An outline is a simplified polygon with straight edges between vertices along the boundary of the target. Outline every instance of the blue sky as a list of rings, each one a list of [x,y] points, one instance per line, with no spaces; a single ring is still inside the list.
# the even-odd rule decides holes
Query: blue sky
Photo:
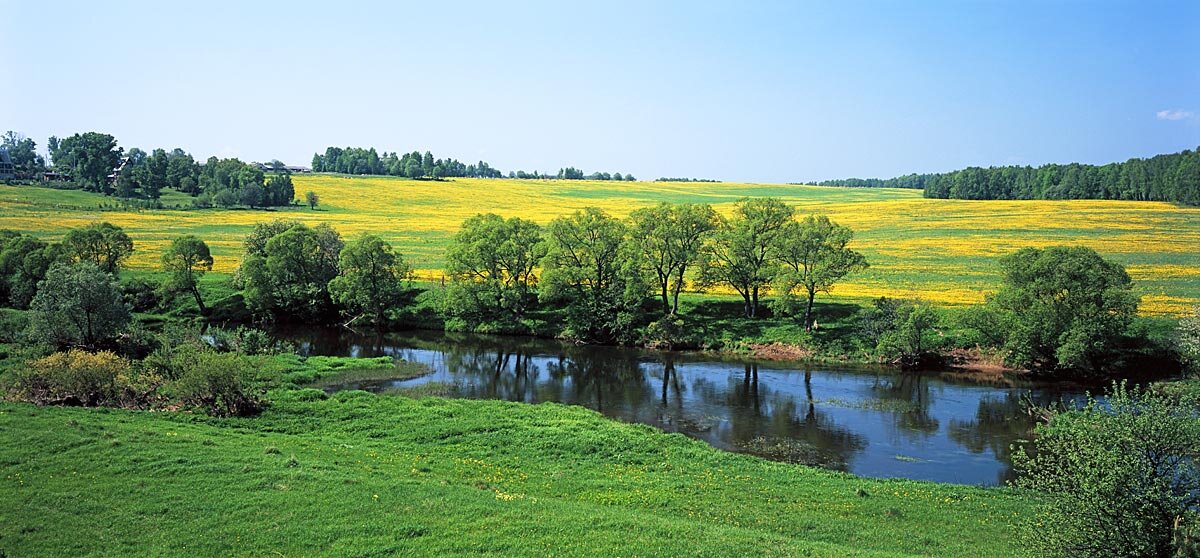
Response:
[[[966,166],[1079,161],[1101,163],[1198,147],[1200,137],[1200,2],[602,2],[586,5],[569,2],[319,2],[39,2],[0,0],[6,19],[0,71],[11,78],[0,89],[0,130],[20,130],[44,147],[46,137],[92,130],[113,133],[124,147],[182,147],[201,158],[213,155],[304,164],[327,145],[371,146],[390,151],[428,150],[465,161],[484,159],[499,168],[550,171],[563,166],[634,173],[641,178],[681,176],[776,182],[942,171]]]

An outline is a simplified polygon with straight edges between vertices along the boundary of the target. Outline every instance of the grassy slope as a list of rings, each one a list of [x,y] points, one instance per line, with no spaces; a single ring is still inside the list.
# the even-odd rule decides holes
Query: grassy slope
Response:
[[[726,213],[743,196],[779,196],[806,212],[825,212],[856,230],[855,246],[867,255],[873,268],[834,288],[836,297],[859,299],[881,296],[918,296],[944,303],[973,303],[998,284],[997,257],[1023,246],[1074,244],[1090,246],[1128,266],[1144,298],[1143,309],[1151,313],[1181,313],[1200,299],[1200,210],[1159,203],[1099,201],[1001,201],[927,200],[914,190],[825,188],[785,185],[718,183],[619,183],[605,182],[461,179],[436,183],[393,178],[302,175],[295,177],[297,193],[313,190],[323,199],[320,209],[165,211],[96,211],[96,205],[113,201],[93,194],[0,185],[0,226],[52,237],[99,218],[124,226],[136,240],[138,250],[131,262],[135,267],[154,267],[161,249],[174,236],[189,231],[206,239],[215,250],[217,271],[232,271],[240,254],[242,237],[256,222],[285,217],[332,224],[348,238],[369,231],[383,235],[430,278],[436,278],[446,242],[464,218],[485,210],[542,221],[593,204],[618,216],[657,201],[710,202]]]
[[[1029,509],[1029,500],[1011,491],[904,481],[877,481],[724,453],[678,435],[668,435],[643,426],[617,423],[582,408],[500,402],[382,397],[353,392],[318,401],[310,391],[277,392],[278,402],[259,418],[218,420],[186,414],[33,407],[22,404],[0,403],[0,549],[10,556],[107,555],[172,556],[298,555],[363,556],[472,554],[502,556],[746,556],[1008,556],[1014,552],[1010,523]]]

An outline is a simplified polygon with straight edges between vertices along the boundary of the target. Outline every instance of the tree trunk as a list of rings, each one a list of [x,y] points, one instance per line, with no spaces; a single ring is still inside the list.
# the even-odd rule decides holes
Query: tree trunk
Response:
[[[752,296],[750,317],[752,318],[757,317],[757,312],[759,304],[759,289],[756,285],[752,289]]]
[[[815,290],[809,288],[806,307],[804,315],[804,324],[805,330],[811,332],[813,327],[813,316],[812,312],[815,296]]]
[[[751,318],[754,317],[754,311],[749,293],[745,292],[742,294],[744,301],[744,312],[746,316]]]
[[[207,316],[207,309],[204,303],[201,295],[197,287],[193,286],[192,293],[197,303],[199,310],[201,316]]]

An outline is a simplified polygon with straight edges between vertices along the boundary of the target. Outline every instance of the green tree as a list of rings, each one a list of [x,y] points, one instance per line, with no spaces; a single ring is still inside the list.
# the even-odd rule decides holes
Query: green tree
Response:
[[[345,246],[340,253],[339,260],[340,274],[329,283],[329,290],[334,301],[360,316],[369,315],[374,323],[381,325],[385,322],[387,310],[398,303],[402,294],[403,283],[412,274],[412,269],[392,247],[378,236],[367,234]]]
[[[45,167],[45,160],[36,152],[36,143],[18,132],[8,131],[1,138],[0,145],[8,150],[14,169],[19,175],[30,176],[43,171]]]
[[[319,197],[316,193],[312,191],[308,191],[305,195],[305,199],[311,210],[315,210],[315,209],[319,204]]]
[[[704,204],[672,204],[662,203],[654,207],[639,209],[631,213],[631,248],[637,266],[645,275],[648,281],[659,293],[665,314],[678,314],[679,295],[685,284],[688,271],[700,261],[702,248],[708,237],[717,225],[717,215],[710,205]]]
[[[8,231],[0,231],[0,303],[20,309],[27,308],[36,292],[37,283],[41,281],[52,264],[67,261],[62,244],[49,244],[32,236]]]
[[[120,287],[114,277],[90,262],[69,265],[60,263],[52,266],[39,284],[31,305],[30,335],[57,347],[78,346],[94,348],[113,339],[124,330],[130,319],[129,309],[124,303]]]
[[[53,155],[55,165],[80,180],[84,181],[88,190],[108,193],[107,177],[120,162],[122,151],[117,145],[116,139],[112,135],[93,132],[80,133],[61,140]]]
[[[847,275],[866,269],[868,264],[864,256],[848,247],[853,235],[852,230],[845,226],[837,224],[824,215],[810,215],[798,222],[789,222],[777,238],[777,254],[782,268],[777,278],[777,290],[781,295],[776,305],[782,310],[790,311],[795,307],[797,293],[804,297],[803,322],[806,330],[812,330],[814,323],[813,305],[817,293],[828,292],[833,285]]]
[[[207,271],[211,271],[213,264],[213,258],[207,244],[199,238],[190,234],[175,238],[164,252],[161,259],[162,270],[169,274],[164,284],[164,290],[170,293],[188,292],[193,296],[202,315],[208,314],[199,287],[199,280]]]
[[[544,301],[565,302],[567,309],[565,336],[589,342],[607,343],[630,340],[635,320],[644,292],[640,278],[629,264],[629,254],[626,245],[627,227],[619,220],[596,208],[590,207],[551,221],[545,230],[545,253],[543,257],[539,296]]]
[[[80,261],[90,262],[107,273],[117,275],[122,264],[133,253],[133,243],[129,236],[119,227],[106,222],[100,222],[82,228],[72,229],[65,235],[63,243],[72,257]]]
[[[164,149],[154,149],[150,155],[145,159],[144,167],[144,174],[141,184],[143,195],[149,199],[159,199],[161,191],[169,185],[169,175],[170,157]]]
[[[192,156],[177,147],[168,156],[167,161],[166,178],[167,186],[182,192],[194,195],[199,194],[199,168]]]
[[[311,321],[323,319],[329,315],[332,303],[328,289],[329,282],[338,275],[338,257],[343,247],[339,234],[325,224],[312,228],[299,224],[270,237],[259,255],[248,252],[242,267],[241,279],[245,287],[244,295],[248,308],[260,317],[285,317]]]
[[[1185,364],[1194,371],[1200,371],[1200,305],[1194,309],[1192,314],[1180,320],[1178,327],[1178,347]]]
[[[1132,281],[1122,265],[1104,259],[1092,249],[1083,247],[1052,247],[1044,249],[1026,248],[1003,258],[1004,284],[990,302],[1013,317],[1006,344],[1013,364],[1044,372],[1061,371],[1096,372],[1100,370],[1136,313],[1138,298],[1132,291]]]
[[[507,219],[495,214],[481,214],[467,219],[453,238],[446,252],[447,272],[451,279],[451,288],[448,294],[450,313],[478,322],[497,319],[519,320],[524,316],[537,286],[537,278],[533,270],[544,254],[544,246],[541,242],[541,228],[535,223],[514,217]]]
[[[1022,532],[1030,556],[1075,558],[1124,556],[1139,557],[1193,556],[1184,553],[1173,544],[1181,532],[1200,526],[1200,421],[1194,407],[1164,394],[1117,385],[1104,401],[1090,400],[1083,408],[1053,416],[1049,423],[1037,427],[1032,448],[1016,447],[1012,459],[1020,475],[1015,484],[1049,494]]]
[[[266,205],[275,206],[284,206],[292,204],[295,198],[295,191],[293,182],[290,173],[285,172],[271,175],[265,185],[265,193],[264,197]]]
[[[245,205],[253,209],[261,205],[266,205],[266,192],[262,185],[255,183],[247,183],[240,189],[240,202]]]
[[[918,367],[929,362],[928,357],[941,348],[942,339],[937,330],[940,324],[940,317],[935,309],[926,303],[917,301],[898,304],[894,306],[890,326],[882,334],[877,345],[879,354],[906,368]]]
[[[705,246],[701,280],[704,285],[724,284],[732,288],[743,297],[745,315],[752,318],[757,316],[760,294],[768,289],[775,277],[778,267],[775,255],[779,236],[794,217],[794,209],[775,198],[741,199],[731,219],[721,218],[716,232]]]
[[[299,221],[284,219],[275,219],[271,221],[256,223],[243,241],[246,256],[265,256],[265,252],[266,246],[270,239],[275,236],[301,224]]]

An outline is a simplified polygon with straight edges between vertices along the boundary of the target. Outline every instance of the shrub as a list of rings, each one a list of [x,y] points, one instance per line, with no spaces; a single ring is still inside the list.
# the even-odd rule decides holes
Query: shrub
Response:
[[[28,328],[28,318],[24,313],[9,309],[0,309],[0,343],[13,343],[21,340],[23,336],[23,332]]]
[[[134,388],[130,378],[130,367],[129,362],[108,351],[93,353],[77,350],[70,350],[30,361],[27,366],[14,371],[11,393],[15,398],[41,405],[53,404],[93,406],[119,404],[132,398],[122,397]]]
[[[160,346],[161,341],[158,336],[139,324],[135,322],[123,332],[116,337],[115,342],[116,350],[120,355],[130,359],[139,360],[145,358]]]
[[[240,326],[231,331],[212,327],[209,333],[214,348],[222,352],[234,352],[245,355],[264,355],[277,354],[283,351],[280,343],[271,338],[265,331],[254,328]]]
[[[1105,402],[1090,401],[1084,408],[1058,415],[1037,429],[1033,452],[1018,447],[1013,456],[1014,464],[1022,474],[1018,485],[1047,492],[1050,496],[1027,525],[1024,533],[1030,553],[1036,556],[1091,557],[1126,556],[1194,556],[1184,548],[1200,520],[1200,418],[1194,405],[1181,403],[1176,396],[1118,386]]]
[[[1200,373],[1200,307],[1196,307],[1192,314],[1180,320],[1177,335],[1178,350],[1186,366],[1194,373]]]
[[[92,263],[80,263],[74,265],[54,264],[39,284],[31,305],[30,333],[33,338],[61,348],[76,345],[91,347],[110,341],[124,329],[130,320],[129,309],[124,303],[120,288],[116,280]]]
[[[122,286],[123,299],[132,312],[149,312],[155,310],[159,305],[160,301],[157,287],[149,282],[142,279],[132,279],[125,282]]]
[[[940,363],[939,351],[942,345],[942,339],[937,331],[940,324],[940,318],[936,311],[929,305],[919,302],[896,305],[892,328],[882,334],[877,347],[880,355],[891,360],[905,368],[919,368]]]
[[[199,408],[214,416],[247,416],[257,414],[263,406],[263,402],[249,385],[253,375],[253,365],[240,355],[231,353],[218,353],[207,351],[196,351],[173,363],[178,377],[171,385],[171,393],[182,404]]]

